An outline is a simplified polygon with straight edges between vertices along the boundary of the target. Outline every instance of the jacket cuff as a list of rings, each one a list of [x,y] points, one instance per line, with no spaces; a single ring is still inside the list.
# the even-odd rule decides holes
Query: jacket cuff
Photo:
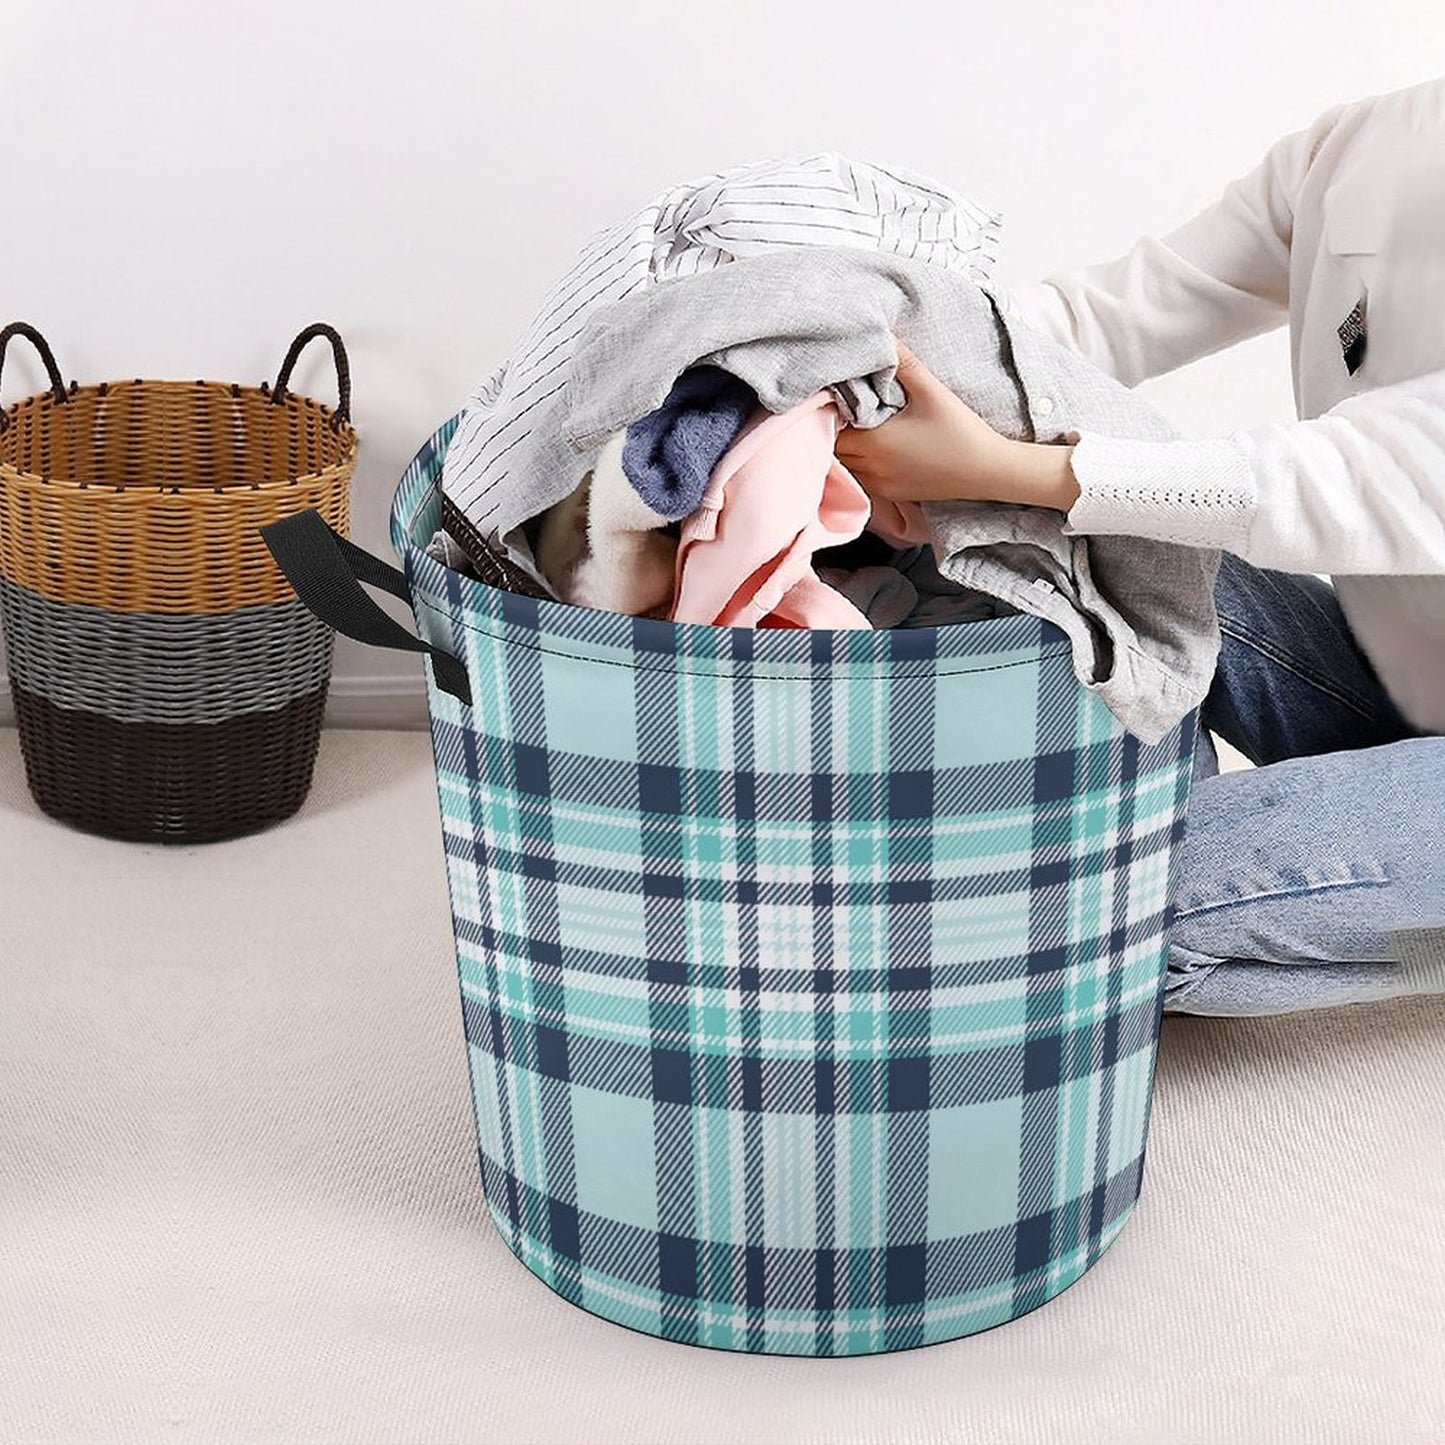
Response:
[[[1063,531],[1069,535],[1128,535],[1238,553],[1245,545],[1257,505],[1257,487],[1246,450],[1233,439],[1149,441],[1119,439],[1077,430],[1067,433],[1065,440],[1075,443],[1071,463],[1081,494],[1067,514]]]

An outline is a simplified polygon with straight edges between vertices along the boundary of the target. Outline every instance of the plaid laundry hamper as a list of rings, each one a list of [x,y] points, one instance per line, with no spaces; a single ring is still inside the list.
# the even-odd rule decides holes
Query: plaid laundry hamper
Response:
[[[303,600],[355,637],[428,653],[431,726],[485,1198],[501,1237],[529,1270],[582,1309],[656,1336],[722,1349],[813,1356],[870,1354],[954,1339],[1017,1317],[1056,1296],[1098,1259],[1128,1219],[1140,1191],[1162,998],[1171,867],[1191,780],[1195,714],[1157,745],[1139,744],[1075,678],[1063,631],[1025,614],[938,629],[809,631],[712,627],[625,616],[497,590],[424,555],[441,515],[440,473],[455,418],[426,444],[402,479],[391,518],[404,576],[302,515],[266,529],[267,538]],[[356,587],[356,577],[411,601],[422,641],[412,637]]]

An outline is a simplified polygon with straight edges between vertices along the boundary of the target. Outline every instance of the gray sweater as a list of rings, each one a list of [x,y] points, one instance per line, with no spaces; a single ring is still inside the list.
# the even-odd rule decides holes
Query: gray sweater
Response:
[[[1057,441],[1079,428],[1130,439],[1170,440],[1176,431],[1129,390],[1053,340],[1003,316],[985,289],[955,273],[922,261],[839,248],[799,247],[740,260],[704,274],[666,281],[600,309],[580,336],[561,390],[533,411],[483,495],[468,502],[468,522],[545,584],[521,527],[579,485],[608,437],[660,405],[678,375],[694,363],[715,364],[749,383],[769,410],[783,412],[827,387],[851,425],[880,424],[906,401],[895,373],[897,334],[940,379],[998,431],[1021,440]],[[1073,535],[1059,511],[990,503],[924,503],[941,574],[1056,624],[1070,637],[1076,674],[1137,737],[1154,742],[1203,698],[1212,677],[1219,643],[1212,591],[1219,553],[1124,537]]]

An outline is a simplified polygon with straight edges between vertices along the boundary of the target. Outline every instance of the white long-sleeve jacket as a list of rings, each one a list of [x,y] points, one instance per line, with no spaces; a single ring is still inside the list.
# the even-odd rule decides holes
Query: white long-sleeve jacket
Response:
[[[1000,296],[1005,305],[1131,385],[1289,321],[1297,422],[1261,426],[1205,441],[1136,442],[1077,432],[1073,466],[1081,491],[1066,524],[1072,532],[1129,534],[1226,549],[1263,567],[1331,574],[1350,626],[1403,713],[1423,731],[1445,733],[1445,83],[1444,79],[1339,105],[1273,145],[1256,168],[1227,186],[1217,203],[1160,239],[1147,235],[1116,261],[1064,271]],[[1363,357],[1347,321],[1358,303],[1364,323]]]

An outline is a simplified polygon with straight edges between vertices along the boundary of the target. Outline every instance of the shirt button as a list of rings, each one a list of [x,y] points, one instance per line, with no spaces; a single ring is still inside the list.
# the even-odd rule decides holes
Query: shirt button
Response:
[[[1037,399],[1033,409],[1038,416],[1045,417],[1052,415],[1054,408],[1054,401],[1049,397],[1045,396]]]

